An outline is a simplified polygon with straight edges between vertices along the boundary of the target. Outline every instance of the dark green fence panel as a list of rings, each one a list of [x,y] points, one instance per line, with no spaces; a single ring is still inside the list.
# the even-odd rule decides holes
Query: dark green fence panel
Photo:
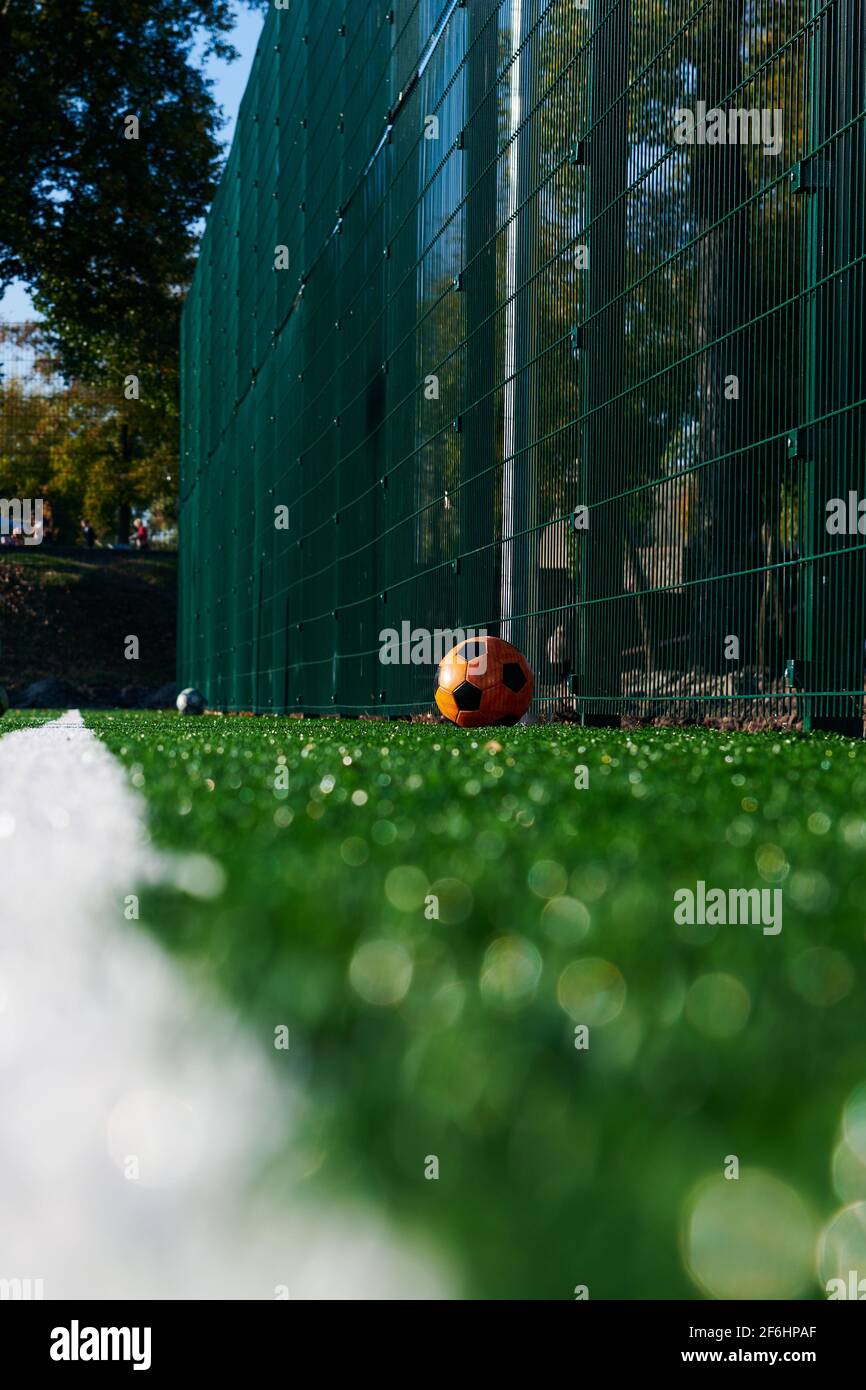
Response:
[[[295,0],[268,16],[185,310],[183,332],[180,679],[223,709],[402,714],[430,707],[433,667],[435,634],[482,628],[517,642],[535,667],[540,708],[571,710],[586,720],[796,717],[809,726],[862,732],[866,618],[866,504],[864,320],[866,85],[864,0],[393,0]],[[414,634],[398,663],[381,659],[387,632]]]

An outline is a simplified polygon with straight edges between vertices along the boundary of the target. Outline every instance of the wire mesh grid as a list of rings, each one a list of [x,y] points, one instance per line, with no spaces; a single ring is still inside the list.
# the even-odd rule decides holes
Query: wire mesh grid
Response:
[[[223,709],[402,714],[430,707],[434,659],[452,633],[485,630],[516,642],[535,668],[538,708],[571,711],[586,720],[771,716],[849,732],[862,732],[864,620],[864,216],[866,149],[863,0],[586,0],[296,1],[268,16],[183,319],[180,679]],[[401,660],[385,660],[386,634],[397,633]]]

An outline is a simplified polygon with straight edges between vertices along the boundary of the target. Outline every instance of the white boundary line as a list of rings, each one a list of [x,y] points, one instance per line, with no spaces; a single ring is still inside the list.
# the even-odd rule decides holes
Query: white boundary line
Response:
[[[346,1209],[323,1212],[306,1200],[303,1181],[266,1190],[259,1179],[269,1154],[285,1153],[291,1118],[301,1114],[304,1098],[275,1069],[292,1074],[293,1053],[270,1054],[270,1039],[254,1039],[229,1011],[189,980],[144,930],[124,918],[124,899],[144,881],[165,876],[169,862],[149,845],[144,800],[131,789],[123,767],[86,727],[78,710],[60,719],[0,737],[0,1282],[29,1281],[46,1298],[271,1298],[436,1297],[445,1287],[440,1265],[400,1246],[380,1222]],[[419,1182],[425,1148],[419,1135]]]

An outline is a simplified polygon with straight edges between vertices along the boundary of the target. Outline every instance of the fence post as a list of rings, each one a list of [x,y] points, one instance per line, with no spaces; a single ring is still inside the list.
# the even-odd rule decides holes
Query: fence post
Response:
[[[466,339],[464,362],[466,421],[460,452],[459,536],[462,569],[457,579],[457,625],[464,628],[495,624],[499,617],[499,553],[494,539],[498,532],[495,464],[498,456],[496,399],[489,387],[496,353],[497,324],[494,309],[498,302],[497,257],[497,160],[499,111],[496,82],[499,64],[497,6],[490,3],[468,7],[466,107],[463,136],[466,259],[465,282]]]
[[[537,116],[533,115],[538,59],[537,0],[523,0],[520,36],[518,164],[516,171],[513,282],[507,292],[514,295],[507,311],[506,375],[513,373],[512,379],[506,382],[506,411],[512,407],[511,448],[512,541],[510,545],[511,579],[511,601],[508,629],[502,633],[526,653],[536,667],[539,655],[534,649],[538,623],[531,618],[538,606],[538,518],[540,509],[537,473],[537,438],[539,374],[535,361],[537,346],[537,292],[531,276],[538,256],[539,222],[536,188],[541,176],[538,157]],[[509,468],[507,452],[503,467]]]
[[[863,735],[863,656],[865,631],[864,543],[858,532],[833,536],[827,529],[828,503],[835,498],[848,505],[849,494],[864,494],[863,434],[854,403],[864,400],[863,264],[855,264],[866,248],[862,187],[864,164],[864,9],[863,0],[840,0],[838,7],[818,17],[824,5],[812,0],[816,24],[810,47],[811,149],[817,151],[798,171],[802,195],[809,198],[803,287],[809,291],[804,307],[802,416],[805,425],[800,474],[804,556],[802,609],[803,727],[853,735]]]
[[[627,87],[631,0],[605,0],[605,15],[597,28],[590,59],[589,135],[585,145],[588,164],[587,224],[589,228],[588,328],[579,328],[575,349],[582,359],[581,495],[576,502],[588,508],[588,530],[578,533],[578,566],[577,655],[574,688],[583,722],[595,725],[616,725],[620,721],[622,604],[624,541],[621,503],[604,501],[625,477],[625,468],[615,467],[616,450],[623,446],[618,425],[622,419],[622,404],[608,405],[621,394],[623,379],[625,316],[621,295],[625,276],[626,242],[625,192],[627,184]]]

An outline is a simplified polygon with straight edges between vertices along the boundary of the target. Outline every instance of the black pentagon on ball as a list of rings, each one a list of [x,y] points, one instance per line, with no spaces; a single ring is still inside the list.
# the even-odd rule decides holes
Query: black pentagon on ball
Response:
[[[458,710],[463,711],[476,711],[480,708],[482,697],[482,691],[476,686],[465,680],[452,691]]]
[[[509,689],[514,692],[520,691],[526,685],[526,677],[523,670],[519,664],[515,662],[505,662],[502,668],[502,682]]]
[[[462,658],[468,662],[483,656],[486,650],[486,645],[483,641],[473,640],[467,640],[462,647]]]

